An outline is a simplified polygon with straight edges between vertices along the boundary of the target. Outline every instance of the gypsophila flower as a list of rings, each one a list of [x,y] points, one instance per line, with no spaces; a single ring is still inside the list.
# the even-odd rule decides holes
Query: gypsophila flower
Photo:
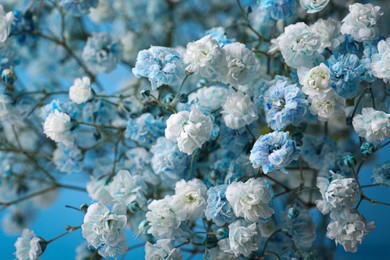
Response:
[[[227,44],[231,43],[235,41],[234,39],[228,39],[226,35],[225,29],[222,27],[215,27],[211,29],[207,31],[206,31],[205,35],[211,35],[212,39],[216,40],[218,43],[220,47],[222,47]]]
[[[321,63],[320,65],[313,68],[309,70],[309,69],[302,67],[298,69],[298,73],[299,81],[302,86],[302,92],[311,97],[316,96],[320,98],[325,97],[326,93],[332,90],[330,86],[330,72],[328,68],[325,64]]]
[[[293,161],[298,159],[300,152],[300,148],[293,140],[289,139],[289,132],[279,132],[275,131],[275,132],[260,136],[255,143],[250,153],[250,160],[254,168],[262,167],[263,172],[266,174],[273,171],[279,170],[282,172],[287,173],[286,167]]]
[[[386,161],[380,164],[375,167],[372,173],[372,179],[375,181],[373,182],[384,186],[390,186],[390,161]]]
[[[264,108],[266,116],[266,120],[269,127],[275,130],[282,130],[290,124],[298,125],[302,121],[303,117],[306,113],[308,103],[304,95],[301,91],[296,84],[290,84],[286,81],[278,81],[266,91],[264,95]]]
[[[250,124],[254,121],[258,119],[257,109],[255,105],[251,100],[250,96],[246,94],[239,92],[234,93],[230,94],[222,105],[222,109],[223,119],[227,127],[234,129],[238,129]]]
[[[61,0],[60,3],[60,7],[61,5],[64,9],[64,10],[68,12],[74,16],[81,16],[90,12],[90,8],[96,8],[98,5],[99,1],[97,0]]]
[[[58,169],[62,172],[68,173],[72,173],[81,172],[84,166],[83,163],[83,156],[80,150],[76,147],[72,147],[68,149],[68,148],[62,145],[58,145],[57,149],[53,151],[53,162],[57,168]]]
[[[339,96],[332,89],[323,96],[319,95],[309,96],[308,98],[310,105],[309,110],[312,115],[317,115],[320,121],[326,121],[339,115],[345,115],[345,103],[346,103],[345,99]]]
[[[157,47],[153,46],[147,50],[143,50],[138,53],[137,60],[135,66],[132,70],[133,73],[137,78],[144,77],[148,78],[151,83],[151,86],[153,90],[158,88],[163,85],[179,86],[183,80],[185,76],[185,67],[182,58],[178,52],[173,49],[164,47]]]
[[[47,117],[45,121],[43,126],[45,135],[56,142],[61,143],[68,147],[72,145],[73,143],[73,138],[70,134],[70,130],[72,126],[70,116],[65,113],[57,111],[59,110],[54,110],[56,111],[50,113]]]
[[[108,178],[107,177],[103,177],[99,178],[91,177],[91,180],[87,183],[86,188],[89,196],[93,199],[102,203],[110,204],[114,201],[107,189],[108,182]]]
[[[113,199],[120,204],[127,206],[134,202],[138,204],[138,206],[142,207],[145,205],[146,201],[145,195],[147,188],[146,184],[141,176],[132,174],[126,170],[121,170],[116,173],[112,180],[107,187],[107,189]]]
[[[240,85],[243,86],[250,84],[252,80],[256,79],[258,76],[259,64],[255,55],[252,51],[246,48],[244,44],[236,42],[238,43],[231,43],[224,46],[223,49],[225,51],[226,61],[226,65],[221,63],[219,74],[219,80],[226,84],[236,87]]]
[[[6,41],[11,31],[11,27],[12,23],[14,17],[12,12],[5,13],[4,9],[2,5],[0,5],[0,43],[2,43]]]
[[[207,252],[209,255],[209,259],[212,260],[235,260],[238,258],[233,254],[226,253],[223,251],[217,246],[218,247],[214,247],[207,250]]]
[[[225,101],[229,93],[229,91],[226,87],[217,85],[213,86],[215,85],[207,87],[203,87],[188,96],[189,102],[189,104],[193,102],[197,104],[200,110],[205,113],[206,112],[212,112],[220,108]]]
[[[187,64],[186,71],[190,73],[198,73],[205,78],[212,79],[217,77],[217,66],[220,66],[220,63],[223,62],[224,57],[224,53],[216,40],[212,39],[212,35],[208,35],[197,41],[193,42],[187,44],[187,48],[184,54],[183,59],[184,63]]]
[[[249,223],[245,221],[241,220],[237,220],[229,225],[229,237],[219,241],[218,244],[223,251],[229,253],[234,254],[237,258],[241,255],[245,256],[249,256],[251,252],[258,250],[259,238],[259,232],[257,228],[256,223]]]
[[[349,14],[343,19],[343,23],[340,31],[344,34],[351,34],[355,41],[360,42],[375,39],[378,35],[378,31],[377,24],[380,18],[383,14],[379,6],[375,6],[372,4],[364,4],[356,3],[349,6]]]
[[[207,207],[205,211],[205,215],[208,220],[212,220],[215,224],[219,226],[223,226],[224,224],[232,222],[236,217],[232,208],[227,200],[226,196],[226,192],[228,185],[224,184],[214,187],[210,187],[206,194],[208,195],[207,202]]]
[[[84,77],[82,78],[76,78],[74,82],[74,85],[70,87],[69,92],[69,97],[71,101],[77,104],[81,104],[84,103],[90,99],[91,99],[92,95],[92,90],[90,85],[91,83],[89,78],[88,77]]]
[[[382,40],[378,43],[377,50],[378,53],[375,53],[371,56],[372,62],[370,65],[372,70],[373,75],[378,78],[383,79],[386,83],[390,83],[390,64],[390,38],[387,38],[386,41]]]
[[[259,2],[261,10],[265,10],[270,17],[275,20],[282,19],[286,19],[292,16],[295,6],[295,1],[293,0],[261,0],[257,2]]]
[[[341,23],[338,21],[331,18],[329,18],[325,20],[323,19],[319,19],[312,25],[310,27],[312,31],[313,32],[320,36],[321,44],[319,51],[321,54],[327,47],[331,50],[337,50],[342,43],[344,42],[345,38],[345,37],[341,32]]]
[[[163,118],[156,118],[150,113],[145,113],[134,119],[129,119],[126,124],[126,128],[125,137],[130,139],[136,142],[145,147],[150,147],[155,141],[159,137],[164,135],[164,131],[166,126],[165,122]]]
[[[292,68],[307,67],[309,68],[317,64],[324,58],[320,55],[319,51],[321,47],[321,37],[317,33],[313,32],[309,26],[302,22],[286,26],[284,32],[277,39],[277,43],[286,64]]]
[[[365,218],[354,208],[344,208],[343,210],[335,212],[331,214],[331,219],[332,219],[327,228],[327,237],[335,240],[336,244],[341,244],[347,252],[356,252],[358,245],[362,243],[363,238],[371,231],[375,228],[374,222],[367,222]]]
[[[172,198],[172,207],[176,214],[178,219],[182,221],[187,220],[194,220],[197,218],[202,216],[205,208],[206,208],[206,198],[207,188],[201,180],[197,179],[193,179],[187,182],[185,180],[177,181],[175,189],[175,194]]]
[[[127,221],[126,212],[126,208],[115,203],[111,211],[107,207],[100,203],[95,203],[90,205],[84,218],[84,222],[81,227],[83,236],[88,242],[91,245],[98,250],[100,255],[104,257],[115,257],[119,254],[127,253],[126,235],[124,231]]]
[[[298,216],[293,216],[291,217],[287,216],[285,226],[284,228],[292,238],[296,247],[299,248],[307,249],[311,248],[316,237],[316,227],[310,215],[304,210],[299,210]]]
[[[172,260],[178,260],[182,259],[182,255],[180,249],[174,247],[171,240],[169,239],[159,239],[161,240],[157,240],[155,244],[152,244],[148,242],[145,245],[145,260],[155,260],[159,259]]]
[[[19,237],[15,243],[16,252],[15,253],[15,257],[19,260],[35,260],[39,259],[39,255],[42,254],[45,249],[44,242],[41,238],[37,237],[33,231],[28,229],[24,229],[22,233],[21,237]]]
[[[268,206],[272,198],[272,194],[270,190],[270,186],[268,182],[263,179],[259,178],[252,178],[245,182],[234,182],[229,185],[226,191],[226,197],[234,212],[237,217],[243,217],[245,220],[255,222],[259,220],[259,218],[269,218],[276,212]]]
[[[190,112],[186,111],[182,111],[176,114],[171,115],[166,122],[167,126],[165,130],[165,135],[168,140],[173,141],[178,143],[179,150],[190,155],[194,152],[194,150],[201,147],[211,136],[213,125],[210,116],[206,116],[195,107],[193,106]]]
[[[326,7],[329,2],[329,0],[300,0],[300,4],[303,9],[307,10],[308,13],[316,13],[322,10],[322,9]]]
[[[386,114],[385,112],[376,110],[370,107],[365,107],[367,108],[363,108],[361,114],[355,115],[352,122],[354,129],[359,136],[365,138],[369,142],[373,142],[382,141],[386,139],[390,134],[390,114]]]
[[[120,41],[116,39],[112,38],[110,34],[103,32],[101,33],[96,33],[89,37],[85,46],[83,50],[82,57],[86,63],[94,72],[99,73],[104,72],[108,72],[112,71],[120,60],[122,55],[122,46]]]
[[[345,207],[349,208],[353,206],[356,201],[357,197],[358,185],[354,178],[346,178],[341,175],[332,173],[331,178],[317,177],[317,186],[320,191],[322,196],[322,200],[317,200],[316,203],[317,208],[321,211],[322,214],[326,214],[335,208],[339,209]]]

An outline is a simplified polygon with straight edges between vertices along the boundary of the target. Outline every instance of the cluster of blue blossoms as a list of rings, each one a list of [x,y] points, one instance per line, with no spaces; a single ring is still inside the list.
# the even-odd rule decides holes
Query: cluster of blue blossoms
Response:
[[[357,252],[364,239],[375,227],[374,222],[365,218],[359,208],[362,202],[390,206],[389,202],[367,195],[366,187],[390,186],[390,161],[380,161],[380,152],[388,149],[390,133],[390,40],[380,26],[390,8],[376,3],[344,3],[327,0],[208,0],[88,0],[22,1],[6,0],[0,7],[0,203],[4,233],[20,235],[15,244],[17,259],[37,259],[64,235],[81,230],[84,241],[76,250],[76,259],[114,258],[130,256],[136,240],[142,240],[146,259],[180,259],[189,254],[205,259],[307,259],[330,258],[338,243],[348,252]],[[91,198],[78,208],[70,200],[67,206],[85,215],[79,226],[67,226],[65,233],[50,239],[30,229],[37,211],[54,203],[61,188],[85,193]],[[360,174],[364,170],[371,174],[372,183],[364,183]],[[85,178],[77,185],[65,184],[64,179]],[[376,165],[372,170],[366,162],[376,160]]]

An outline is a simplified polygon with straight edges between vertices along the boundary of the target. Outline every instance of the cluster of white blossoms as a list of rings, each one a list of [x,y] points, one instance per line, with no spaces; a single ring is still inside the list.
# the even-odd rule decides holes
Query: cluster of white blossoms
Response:
[[[172,241],[169,239],[160,239],[154,244],[147,242],[145,246],[145,259],[148,260],[166,259],[169,260],[177,260],[182,259],[182,255],[180,249],[174,247]]]
[[[349,6],[349,14],[343,19],[343,23],[340,31],[344,34],[349,34],[353,37],[355,41],[360,42],[372,40],[378,37],[379,31],[377,26],[379,19],[383,14],[379,6],[375,6],[371,4],[364,4],[356,3]]]
[[[73,142],[73,138],[71,134],[70,130],[72,126],[71,119],[69,115],[63,112],[57,111],[59,110],[55,110],[49,114],[45,120],[43,128],[45,135],[54,141],[59,143],[63,143],[66,146],[72,146]]]
[[[310,27],[313,33],[315,33],[320,36],[321,42],[321,43],[319,51],[321,53],[328,48],[328,49],[333,50],[337,50],[341,44],[345,41],[345,37],[341,32],[341,23],[338,21],[334,19],[330,18],[326,19],[319,19],[313,24]]]
[[[41,255],[45,248],[44,247],[42,247],[45,244],[41,242],[44,242],[41,238],[37,237],[33,231],[28,229],[24,229],[22,233],[21,237],[19,237],[15,243],[16,250],[15,257],[19,260],[24,260],[26,259],[31,260],[35,260],[39,259],[39,255]]]
[[[386,138],[390,136],[390,114],[384,113],[386,112],[376,110],[370,107],[362,108],[362,113],[354,116],[352,123],[354,128],[356,132],[359,136],[365,138],[369,142],[377,142],[385,140]]]
[[[166,122],[167,126],[165,130],[165,137],[169,140],[178,143],[179,150],[190,155],[194,152],[194,150],[201,147],[211,137],[211,133],[213,128],[213,124],[210,116],[205,115],[195,107],[192,107],[190,112],[186,111],[182,111],[178,113],[171,115]]]
[[[87,101],[92,98],[92,93],[91,82],[89,77],[85,77],[81,78],[76,78],[74,82],[74,85],[70,87],[69,92],[69,97],[71,101],[77,104],[81,104],[86,102]]]
[[[331,88],[330,83],[331,81],[329,68],[323,63],[319,65],[310,69],[303,67],[298,68],[298,73],[299,81],[302,86],[302,91],[306,94],[311,105],[310,105],[309,109],[312,114],[318,116],[319,120],[323,121],[327,121],[335,116],[344,114],[345,104],[345,100],[341,97]]]
[[[373,73],[374,76],[378,78],[383,79],[385,83],[390,83],[390,38],[385,39],[387,40],[382,40],[378,43],[377,50],[378,48],[378,53],[374,53],[372,56],[372,61],[371,65]]]

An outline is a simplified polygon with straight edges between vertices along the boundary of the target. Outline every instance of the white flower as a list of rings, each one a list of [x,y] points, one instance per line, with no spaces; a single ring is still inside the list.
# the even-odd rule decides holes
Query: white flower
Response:
[[[331,50],[335,50],[339,48],[340,44],[344,42],[345,38],[345,37],[341,32],[341,23],[338,21],[331,18],[325,19],[327,20],[321,19],[317,20],[314,24],[310,26],[312,32],[317,34],[320,38],[321,42],[321,47],[320,45],[319,52],[322,53],[327,47]]]
[[[324,8],[326,7],[329,2],[329,0],[300,0],[300,4],[303,9],[307,9],[308,10],[307,13],[316,13],[320,11]]]
[[[353,178],[345,178],[338,174],[332,174],[331,179],[320,177],[317,178],[317,186],[319,189],[322,196],[322,200],[317,200],[316,203],[317,208],[321,211],[324,215],[330,212],[332,209],[346,207],[353,207],[354,203],[356,202],[358,186],[356,180]]]
[[[323,97],[330,91],[333,89],[330,86],[330,73],[329,69],[325,64],[321,63],[320,65],[313,68],[309,70],[309,69],[302,67],[301,66],[298,70],[299,83],[303,86],[302,90],[306,95],[311,96],[316,96]]]
[[[107,178],[105,177],[99,178],[91,177],[91,180],[87,183],[86,187],[89,197],[90,197],[94,200],[107,204],[111,204],[113,203],[113,199],[107,189]]]
[[[355,115],[352,123],[354,128],[356,132],[359,136],[365,138],[369,142],[384,141],[390,134],[390,114],[386,114],[386,113],[382,111],[378,111],[370,107],[362,109],[362,115]]]
[[[213,127],[212,121],[210,116],[206,116],[202,113],[195,107],[192,108],[190,112],[186,111],[182,111],[176,114],[171,115],[167,121],[167,127],[165,130],[165,135],[168,140],[173,141],[178,143],[179,150],[190,155],[192,154],[195,149],[199,148],[210,138]]]
[[[188,97],[189,101],[197,100],[200,109],[204,108],[211,112],[220,108],[222,104],[225,100],[229,92],[230,91],[226,88],[221,86],[211,86],[207,87],[203,87],[198,90],[194,93],[191,93]]]
[[[378,53],[372,55],[372,61],[371,66],[373,74],[376,77],[382,79],[387,83],[390,83],[390,38],[387,38],[385,42],[385,40],[381,40],[378,44]]]
[[[139,175],[132,175],[129,171],[125,170],[120,170],[114,177],[110,184],[106,188],[109,193],[114,200],[123,205],[127,206],[131,203],[135,202],[141,207],[145,206],[146,201],[145,194],[147,190],[146,184],[143,178]]]
[[[178,219],[182,221],[187,220],[194,220],[197,218],[202,216],[206,206],[207,188],[201,180],[197,179],[193,179],[189,181],[182,180],[176,183],[175,194],[172,198],[172,203],[173,209],[178,217]]]
[[[54,110],[56,111],[50,113],[47,117],[44,123],[44,134],[51,139],[56,142],[62,143],[67,146],[71,146],[73,143],[73,139],[71,135],[70,136],[71,122],[71,118],[65,113],[57,111],[59,110]]]
[[[209,78],[215,78],[217,75],[216,69],[223,61],[223,51],[216,40],[212,39],[212,35],[208,35],[197,41],[188,43],[186,51],[183,57],[184,63],[189,65],[185,69],[190,73],[199,73],[202,77]]]
[[[209,259],[212,260],[237,260],[237,258],[234,254],[230,254],[223,251],[217,246],[218,247],[215,247],[208,249]]]
[[[80,78],[76,78],[74,82],[74,85],[70,87],[69,92],[69,96],[72,102],[79,104],[85,103],[87,101],[92,97],[92,90],[90,86],[90,79],[87,77],[83,77],[82,79]]]
[[[226,191],[226,197],[229,203],[232,207],[236,216],[239,217],[243,217],[245,220],[255,222],[259,220],[259,218],[269,218],[275,213],[273,209],[269,207],[269,203],[272,198],[272,194],[270,190],[269,185],[267,182],[260,178],[250,178],[246,183],[240,182],[234,182],[229,185]]]
[[[356,252],[358,245],[362,243],[363,238],[371,231],[375,228],[374,222],[367,222],[365,218],[354,208],[345,208],[340,211],[332,212],[331,217],[332,220],[329,224],[327,228],[327,237],[335,240],[336,244],[341,244],[347,252]]]
[[[221,71],[219,73],[220,81],[226,84],[229,84],[236,87],[240,85],[242,86],[250,84],[253,80],[257,78],[259,73],[259,64],[257,60],[256,56],[253,52],[246,48],[244,44],[236,42],[228,44],[223,47],[226,53],[226,64],[220,64]]]
[[[222,112],[224,121],[227,127],[234,129],[238,129],[245,126],[250,124],[254,121],[258,119],[257,110],[255,104],[251,100],[250,96],[239,92],[235,92],[227,97],[225,102],[222,105],[223,110]]]
[[[99,250],[99,254],[105,257],[115,257],[119,254],[124,254],[127,250],[126,235],[124,231],[127,221],[126,208],[115,203],[111,211],[101,203],[94,203],[88,207],[87,213],[84,217],[84,222],[81,226],[83,236],[91,246]]]
[[[172,197],[167,195],[164,199],[152,201],[148,206],[149,211],[146,214],[146,219],[148,220],[150,227],[147,232],[151,234],[157,238],[169,238],[182,237],[185,233],[180,227],[181,223],[172,206]]]
[[[39,255],[43,253],[44,247],[42,251],[40,242],[43,240],[36,236],[34,232],[28,229],[24,229],[22,233],[21,237],[19,237],[15,243],[16,250],[15,257],[19,260],[35,260],[39,259]]]
[[[344,34],[351,34],[355,41],[361,42],[375,39],[378,35],[378,31],[377,24],[379,19],[383,14],[379,6],[375,6],[372,4],[364,4],[356,3],[349,6],[349,14],[343,19],[343,23],[340,31]]]
[[[0,43],[1,43],[5,42],[9,35],[10,34],[12,22],[14,17],[12,12],[5,13],[2,5],[0,3]]]
[[[233,253],[237,257],[241,255],[249,256],[251,252],[256,251],[258,247],[260,235],[257,229],[256,223],[248,223],[242,220],[237,220],[229,225],[229,237],[219,241],[218,244],[223,251],[227,253]]]
[[[327,121],[332,118],[336,116],[344,114],[345,103],[345,99],[339,96],[332,90],[325,94],[325,96],[309,96],[308,100],[310,104],[309,110],[312,115],[317,115],[320,121]]]
[[[301,22],[285,27],[285,31],[275,40],[287,65],[293,68],[298,68],[302,66],[308,68],[312,67],[316,64],[323,58],[319,52],[321,45],[321,39],[318,34],[313,32],[309,26],[302,22]]]
[[[169,239],[160,239],[154,244],[152,244],[148,242],[145,244],[145,260],[156,260],[160,259],[169,260],[178,260],[182,259],[182,255],[180,249],[173,247],[172,241]]]

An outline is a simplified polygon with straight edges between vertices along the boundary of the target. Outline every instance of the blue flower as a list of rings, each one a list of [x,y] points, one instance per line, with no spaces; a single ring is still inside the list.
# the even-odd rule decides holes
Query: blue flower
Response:
[[[185,67],[182,58],[178,52],[173,49],[164,47],[155,47],[153,46],[147,50],[143,50],[138,53],[137,60],[135,66],[132,70],[133,74],[138,78],[143,77],[147,77],[152,85],[152,90],[156,89],[162,85],[167,84],[165,85],[176,86],[180,85],[184,78],[185,74]]]
[[[295,1],[293,0],[260,0],[260,9],[264,9],[268,12],[270,17],[275,20],[289,18],[293,14],[295,7]]]
[[[164,135],[164,131],[166,126],[165,121],[161,118],[155,118],[151,113],[145,113],[135,119],[131,119],[127,122],[126,127],[125,137],[130,139],[145,147],[150,147],[155,141],[159,137]]]
[[[222,47],[227,44],[234,42],[235,42],[235,39],[228,39],[226,35],[225,29],[222,27],[214,27],[207,31],[206,30],[205,36],[210,35],[211,35],[212,39],[216,40],[218,43],[220,47]]]
[[[296,145],[295,141],[289,139],[289,132],[279,132],[275,131],[275,132],[260,136],[258,140],[255,143],[250,153],[250,157],[249,158],[254,168],[257,168],[261,166],[264,173],[267,174],[267,173],[279,170],[283,172],[283,173],[287,173],[286,167],[293,161],[298,159],[300,152],[300,147]]]
[[[104,72],[108,72],[112,71],[120,60],[122,56],[122,45],[119,40],[112,38],[109,33],[102,32],[100,33],[95,33],[90,37],[88,39],[86,45],[83,50],[82,57],[83,59],[92,70],[97,73]]]
[[[71,15],[76,16],[81,16],[85,14],[88,14],[90,10],[88,9],[92,8],[96,8],[98,5],[99,1],[97,0],[60,0],[60,4],[64,9],[66,11],[70,13]]]
[[[302,140],[302,147],[301,147],[303,159],[314,169],[321,169],[323,165],[323,159],[325,155],[332,152],[336,150],[337,146],[336,142],[327,136],[317,136],[309,134],[305,134]]]
[[[332,55],[326,62],[326,64],[330,70],[331,82],[331,86],[339,96],[347,99],[355,97],[360,93],[362,89],[360,85],[360,82],[365,79],[364,75],[366,71],[364,66],[361,63],[357,55],[353,54],[347,54],[345,55]]]
[[[81,172],[84,166],[83,156],[80,150],[76,147],[68,148],[62,145],[59,145],[55,151],[53,153],[53,162],[58,169],[62,172],[67,173],[72,173]]]
[[[282,130],[290,124],[296,125],[300,123],[307,111],[308,102],[305,98],[305,96],[302,91],[298,88],[296,84],[290,84],[286,81],[278,81],[266,91],[264,99],[264,107],[266,115],[266,120],[270,128],[277,130]]]
[[[386,186],[390,186],[390,161],[386,161],[382,163],[375,168],[372,173],[372,177],[376,183]]]
[[[226,192],[228,185],[227,184],[212,187],[207,191],[208,197],[207,202],[207,206],[205,212],[206,218],[213,221],[216,225],[221,226],[225,225],[226,223],[230,223],[235,220],[235,216],[232,208],[226,198]]]

